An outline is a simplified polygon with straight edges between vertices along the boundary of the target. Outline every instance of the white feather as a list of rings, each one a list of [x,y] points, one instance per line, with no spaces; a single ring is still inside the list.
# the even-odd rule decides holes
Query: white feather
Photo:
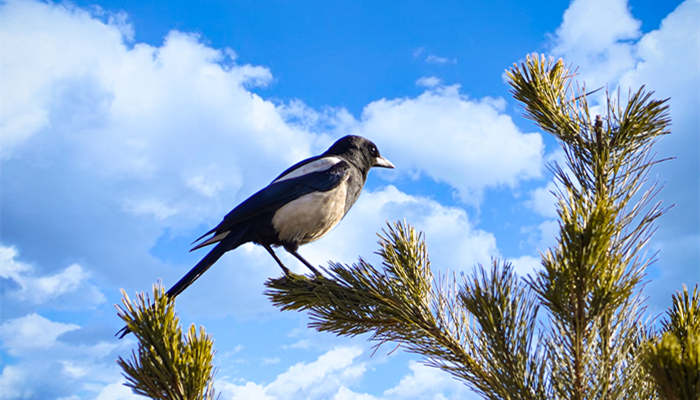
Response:
[[[324,192],[313,192],[300,197],[286,204],[275,212],[272,223],[281,240],[303,244],[316,240],[325,234],[337,224],[343,217],[345,213],[345,204],[347,193],[347,178],[334,189]]]
[[[295,169],[280,177],[272,182],[274,183],[293,178],[305,175],[311,173],[319,171],[324,171],[330,169],[334,165],[342,161],[339,157],[324,157],[319,159],[303,165]]]

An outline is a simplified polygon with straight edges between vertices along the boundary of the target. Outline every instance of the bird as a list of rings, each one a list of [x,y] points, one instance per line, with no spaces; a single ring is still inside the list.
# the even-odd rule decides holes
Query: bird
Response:
[[[245,243],[251,242],[261,246],[268,252],[287,276],[291,272],[282,262],[272,247],[281,247],[300,261],[315,274],[319,276],[319,271],[298,253],[299,246],[315,241],[330,231],[348,212],[358,198],[372,167],[396,168],[391,162],[382,156],[373,142],[361,136],[347,135],[337,140],[322,154],[305,159],[293,165],[274,178],[271,183],[246,199],[230,211],[220,223],[194,241],[191,251],[216,244],[196,265],[166,292],[167,297],[174,298],[187,288],[227,252],[235,249]],[[130,332],[125,326],[116,334],[121,338]]]

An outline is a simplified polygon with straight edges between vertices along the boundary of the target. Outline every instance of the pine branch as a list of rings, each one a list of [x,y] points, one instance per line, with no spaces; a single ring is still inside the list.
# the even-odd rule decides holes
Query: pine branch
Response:
[[[265,282],[269,289],[266,293],[274,304],[284,310],[308,310],[311,320],[309,326],[318,330],[349,336],[368,334],[377,347],[386,342],[397,342],[408,351],[423,356],[426,364],[443,369],[491,399],[546,399],[547,390],[543,375],[542,349],[533,338],[537,309],[530,291],[517,278],[509,265],[500,266],[495,261],[489,275],[482,267],[461,283],[454,277],[433,278],[423,237],[407,224],[398,223],[388,226],[379,242],[384,269],[380,271],[363,260],[350,266],[331,263],[324,276],[307,277],[293,274]]]
[[[643,331],[641,316],[643,309],[639,294],[639,284],[652,257],[644,258],[641,252],[653,232],[653,222],[665,211],[653,199],[659,188],[653,185],[643,191],[650,168],[657,163],[649,153],[657,137],[668,133],[669,118],[667,100],[654,100],[643,87],[630,95],[626,105],[621,107],[620,95],[614,98],[607,94],[607,116],[591,118],[584,88],[573,90],[570,80],[572,75],[562,62],[533,56],[520,66],[515,65],[508,73],[514,97],[524,103],[527,116],[560,140],[565,153],[566,166],[551,165],[557,184],[557,210],[560,220],[559,243],[543,255],[543,269],[528,279],[542,303],[550,312],[552,329],[548,333],[548,348],[552,363],[553,388],[557,398],[586,399],[618,399],[648,389],[632,385],[642,372],[637,351]]]
[[[133,303],[123,290],[122,306],[117,306],[119,316],[138,340],[138,347],[127,360],[119,357],[118,362],[127,381],[125,385],[131,388],[134,393],[160,400],[202,400],[214,398],[213,383],[213,342],[201,326],[198,333],[193,324],[184,339],[179,321],[174,311],[174,300],[165,295],[164,289],[158,285],[154,285],[152,294],[153,302],[146,294],[139,294]]]
[[[667,313],[667,318],[663,321],[661,336],[650,340],[645,345],[643,357],[644,365],[651,376],[662,398],[669,400],[696,400],[700,398],[700,293],[696,284],[691,296],[684,285],[683,291],[673,295],[671,308]]]

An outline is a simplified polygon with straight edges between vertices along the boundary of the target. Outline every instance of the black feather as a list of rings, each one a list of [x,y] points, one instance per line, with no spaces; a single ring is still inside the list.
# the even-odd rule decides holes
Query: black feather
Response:
[[[228,240],[220,242],[185,275],[165,293],[170,297],[174,298],[185,289],[189,286],[213,265],[224,253],[237,247],[242,243],[231,244]]]
[[[205,272],[228,251],[236,248],[242,244],[248,241],[246,237],[247,229],[239,229],[235,235],[230,235],[218,244],[204,257],[185,275],[165,293],[169,298],[174,298],[189,286]],[[131,331],[125,326],[115,334],[121,339]]]

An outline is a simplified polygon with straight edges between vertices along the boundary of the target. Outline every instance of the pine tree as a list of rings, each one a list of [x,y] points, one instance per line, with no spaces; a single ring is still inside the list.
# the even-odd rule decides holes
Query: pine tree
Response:
[[[495,260],[490,268],[478,266],[470,276],[433,275],[423,237],[406,223],[391,224],[379,239],[383,268],[377,268],[362,259],[350,266],[330,263],[325,276],[312,277],[297,275],[268,280],[268,297],[283,310],[307,310],[312,328],[341,335],[367,334],[377,346],[389,342],[399,343],[406,351],[420,355],[426,364],[443,369],[489,399],[649,399],[658,396],[645,366],[654,363],[645,343],[650,333],[644,313],[640,282],[653,258],[643,252],[664,209],[654,198],[660,187],[647,183],[649,171],[658,162],[650,151],[657,138],[670,132],[667,100],[657,100],[643,87],[628,94],[625,103],[619,91],[615,97],[607,93],[603,115],[591,116],[586,89],[573,83],[574,73],[561,62],[532,55],[522,65],[514,65],[507,73],[513,96],[524,105],[525,115],[558,140],[564,151],[566,163],[549,165],[555,177],[559,231],[556,245],[542,253],[541,269],[526,277],[518,277],[507,262]]]

